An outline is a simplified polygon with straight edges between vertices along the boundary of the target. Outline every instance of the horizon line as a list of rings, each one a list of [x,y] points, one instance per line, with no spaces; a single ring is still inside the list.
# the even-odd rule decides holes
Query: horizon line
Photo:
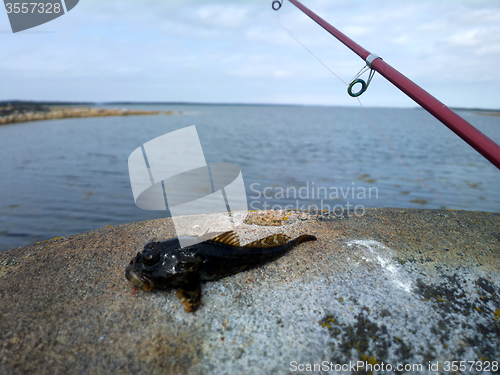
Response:
[[[13,100],[0,100],[0,106],[11,104],[18,105],[45,105],[49,106],[58,105],[92,105],[96,106],[103,105],[197,105],[242,106],[279,106],[302,107],[359,107],[356,105],[339,105],[317,104],[305,104],[283,103],[267,103],[215,102],[200,102],[178,101],[61,101],[53,100],[49,101],[27,100],[11,99]],[[455,110],[482,111],[498,112],[500,109],[471,107],[449,107],[450,109]],[[391,106],[366,106],[370,108],[384,108],[417,109],[424,109],[416,104],[415,106],[389,107]]]

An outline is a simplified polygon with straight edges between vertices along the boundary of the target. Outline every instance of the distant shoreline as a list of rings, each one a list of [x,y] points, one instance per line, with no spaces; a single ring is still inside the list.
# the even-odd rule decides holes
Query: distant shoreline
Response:
[[[128,105],[173,105],[177,104],[202,105],[242,105],[251,106],[260,104],[243,104],[215,103],[153,102],[107,102],[103,103],[91,102],[56,102],[48,101],[44,102],[15,100],[13,101],[0,101],[0,126],[9,124],[36,121],[69,118],[103,117],[112,116],[153,115],[163,114],[164,115],[181,114],[183,111],[170,111],[122,109],[114,108],[102,108],[103,105],[109,106]],[[456,111],[470,111],[479,115],[500,117],[500,110],[496,109],[462,108],[455,107],[450,108]],[[289,105],[275,104],[278,106],[299,106],[297,105]],[[261,104],[259,105],[272,106],[274,104]],[[424,110],[420,107],[414,108]]]
[[[172,111],[158,111],[136,110],[109,108],[100,108],[80,106],[76,107],[70,106],[54,106],[35,104],[22,104],[20,102],[4,105],[0,105],[0,125],[36,121],[69,118],[101,117],[112,116],[150,115],[157,115],[159,114],[170,115],[175,113]]]
[[[202,105],[221,106],[257,106],[302,107],[331,107],[354,108],[359,108],[358,105],[347,106],[343,105],[341,106],[317,104],[269,103],[250,103],[228,102],[200,102],[178,101],[117,101],[97,102],[41,101],[9,100],[2,100],[0,103],[0,108],[10,104],[14,106],[29,105],[54,106],[89,107],[132,105],[144,106],[157,105],[167,105],[171,106],[180,105],[204,106]],[[450,109],[457,111],[469,111],[483,113],[487,113],[493,115],[500,115],[500,108],[455,107],[451,105]],[[426,110],[419,106],[387,107],[389,106],[368,106],[368,108],[420,109]]]
[[[479,112],[478,114],[486,116],[500,116],[500,111],[496,112]]]

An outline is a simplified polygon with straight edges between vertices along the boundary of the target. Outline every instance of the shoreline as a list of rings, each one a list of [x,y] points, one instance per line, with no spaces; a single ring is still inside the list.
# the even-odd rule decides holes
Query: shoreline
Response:
[[[70,118],[100,117],[115,116],[150,115],[157,115],[159,114],[170,115],[174,114],[174,111],[154,111],[111,108],[77,107],[35,105],[10,105],[0,107],[0,125],[5,125],[9,124],[36,121]]]

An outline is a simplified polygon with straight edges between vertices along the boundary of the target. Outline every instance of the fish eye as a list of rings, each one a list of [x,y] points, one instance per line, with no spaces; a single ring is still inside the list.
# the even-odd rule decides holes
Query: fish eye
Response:
[[[146,254],[143,258],[143,264],[147,266],[151,266],[156,264],[159,260],[159,255],[156,253],[148,253],[150,254]]]

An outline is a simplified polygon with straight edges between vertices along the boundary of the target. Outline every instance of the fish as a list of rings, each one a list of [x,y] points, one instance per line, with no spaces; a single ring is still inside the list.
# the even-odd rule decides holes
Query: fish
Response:
[[[316,237],[312,235],[302,235],[292,240],[285,234],[275,234],[241,246],[237,235],[233,231],[229,231],[190,246],[181,247],[179,237],[172,238],[161,242],[151,242],[145,245],[144,249],[133,258],[126,268],[125,274],[127,279],[135,286],[145,291],[149,291],[154,288],[166,288],[171,287],[178,288],[177,295],[186,312],[194,312],[201,306],[201,282],[208,281],[215,281],[270,262],[282,256],[294,246],[307,241],[316,241]],[[191,236],[183,236],[183,240],[195,240],[199,237]]]

